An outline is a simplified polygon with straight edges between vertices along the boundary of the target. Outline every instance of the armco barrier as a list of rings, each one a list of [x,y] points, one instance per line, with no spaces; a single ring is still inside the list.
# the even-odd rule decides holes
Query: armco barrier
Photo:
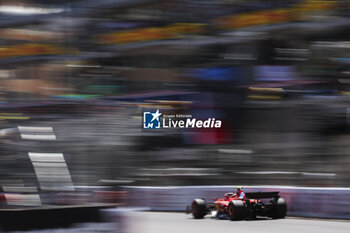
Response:
[[[288,215],[295,216],[311,217],[334,218],[341,218],[350,219],[350,188],[317,188],[303,187],[281,186],[243,186],[244,192],[269,191],[279,191],[281,196],[286,200],[288,207]],[[224,193],[233,191],[234,185],[230,186],[180,186],[158,187],[148,187],[128,186],[130,204],[134,206],[143,207],[147,207],[152,210],[173,211],[184,211],[187,205],[189,205],[194,198],[205,198],[208,202],[212,202],[212,197],[223,197]]]

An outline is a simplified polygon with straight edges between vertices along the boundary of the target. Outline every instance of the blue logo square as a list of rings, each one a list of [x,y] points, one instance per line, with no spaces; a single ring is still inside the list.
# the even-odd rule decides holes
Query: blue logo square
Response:
[[[146,129],[159,129],[161,126],[160,118],[161,114],[158,109],[156,112],[143,112],[143,128]]]

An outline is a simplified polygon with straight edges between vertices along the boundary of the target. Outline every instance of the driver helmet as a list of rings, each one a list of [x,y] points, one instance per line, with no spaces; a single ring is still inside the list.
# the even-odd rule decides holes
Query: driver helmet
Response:
[[[234,192],[238,193],[242,188],[241,186],[236,186],[235,189],[236,187],[236,191]]]

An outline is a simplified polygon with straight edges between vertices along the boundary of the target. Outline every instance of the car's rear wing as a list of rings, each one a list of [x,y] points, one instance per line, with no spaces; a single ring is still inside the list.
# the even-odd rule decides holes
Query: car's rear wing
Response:
[[[252,192],[250,193],[246,193],[246,195],[245,196],[250,199],[254,199],[271,198],[278,197],[279,192]]]

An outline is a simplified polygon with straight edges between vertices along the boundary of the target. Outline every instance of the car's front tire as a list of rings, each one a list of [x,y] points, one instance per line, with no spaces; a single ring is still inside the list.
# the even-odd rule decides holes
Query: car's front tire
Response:
[[[240,200],[234,200],[232,201],[231,201],[228,207],[228,214],[231,221],[238,220],[243,220],[245,217],[245,209],[244,202]]]
[[[194,199],[192,203],[192,214],[195,219],[202,219],[206,215],[207,211],[206,203],[204,199]]]

